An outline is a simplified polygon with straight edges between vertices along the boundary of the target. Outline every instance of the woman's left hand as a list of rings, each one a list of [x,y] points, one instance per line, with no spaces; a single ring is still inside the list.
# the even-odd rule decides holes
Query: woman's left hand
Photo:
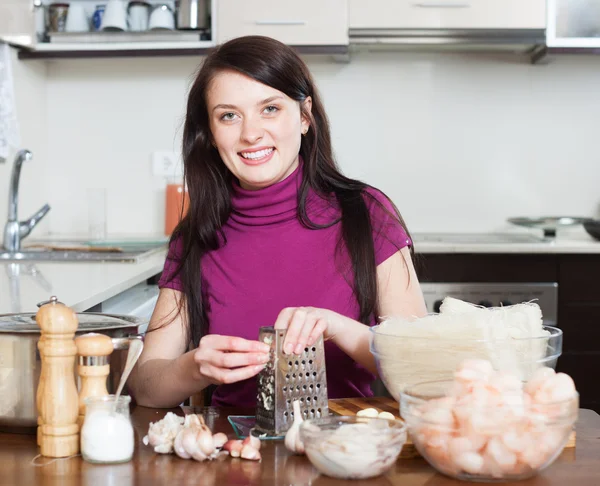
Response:
[[[283,309],[279,314],[274,326],[277,329],[287,329],[286,337],[284,343],[283,349],[284,353],[300,355],[306,346],[312,346],[322,334],[325,339],[332,339],[336,334],[340,316],[331,310],[309,307],[292,307]]]

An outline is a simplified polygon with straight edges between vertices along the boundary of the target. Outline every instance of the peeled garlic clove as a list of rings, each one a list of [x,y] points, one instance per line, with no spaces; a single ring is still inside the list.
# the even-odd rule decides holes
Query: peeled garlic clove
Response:
[[[292,425],[286,434],[285,439],[285,445],[288,450],[295,453],[299,454],[303,454],[305,450],[304,445],[300,439],[299,433],[299,429],[300,425],[303,421],[299,403],[296,399],[293,403],[294,417],[294,421]]]
[[[215,449],[219,449],[223,447],[224,445],[228,440],[227,435],[221,432],[214,434],[212,438],[213,442],[213,445]]]
[[[356,416],[364,417],[375,418],[378,416],[379,412],[374,408],[369,408],[358,411],[356,414]]]
[[[261,456],[259,451],[247,443],[246,445],[243,445],[240,456],[243,459],[251,460],[255,460],[257,461],[261,460]]]
[[[389,412],[381,412],[378,414],[378,418],[386,419],[391,420],[395,420],[395,419],[394,415]]]
[[[242,442],[241,440],[228,440],[223,446],[223,450],[229,452],[230,456],[235,458],[236,457],[240,457],[241,451],[243,447]]]
[[[250,435],[249,435],[242,441],[242,445],[249,445],[251,446],[258,451],[261,447],[261,443],[260,439],[254,436]]]

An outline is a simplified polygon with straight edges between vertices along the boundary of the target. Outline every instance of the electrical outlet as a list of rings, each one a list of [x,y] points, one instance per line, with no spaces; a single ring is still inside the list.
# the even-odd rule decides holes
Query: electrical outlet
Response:
[[[180,159],[180,156],[174,152],[164,151],[156,151],[152,153],[152,168],[154,176],[171,177],[181,177],[183,174],[183,165]]]

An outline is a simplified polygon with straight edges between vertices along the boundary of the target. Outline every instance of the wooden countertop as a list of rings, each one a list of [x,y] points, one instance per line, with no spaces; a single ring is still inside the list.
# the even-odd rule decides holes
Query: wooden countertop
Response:
[[[399,459],[394,467],[384,475],[370,480],[337,480],[317,474],[306,457],[293,455],[286,450],[282,441],[264,441],[261,448],[262,462],[227,458],[221,461],[200,463],[192,460],[183,460],[174,455],[155,454],[151,448],[142,444],[142,438],[147,432],[149,422],[161,419],[168,410],[136,407],[131,412],[136,435],[136,448],[132,462],[116,465],[96,465],[87,463],[80,457],[56,460],[40,457],[35,460],[37,467],[31,464],[38,452],[34,435],[0,434],[0,486],[81,486],[138,486],[167,485],[171,486],[288,485],[311,485],[315,486],[347,484],[357,486],[365,485],[446,486],[461,484],[460,482],[436,473],[423,459]],[[573,449],[566,449],[552,466],[536,477],[516,483],[502,483],[527,486],[598,486],[600,479],[600,415],[590,410],[581,410],[577,430],[577,446]],[[236,437],[227,419],[228,415],[252,415],[253,410],[207,408],[205,416],[212,431],[224,431],[231,439]],[[182,409],[172,410],[181,415]],[[191,410],[198,413],[201,409]]]

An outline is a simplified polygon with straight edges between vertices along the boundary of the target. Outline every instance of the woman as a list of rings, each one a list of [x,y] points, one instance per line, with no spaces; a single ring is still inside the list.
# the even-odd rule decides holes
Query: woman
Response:
[[[411,260],[410,240],[403,221],[391,202],[378,190],[342,175],[334,163],[327,117],[308,68],[291,48],[270,38],[253,36],[234,39],[218,47],[207,57],[190,90],[183,136],[184,171],[190,199],[189,211],[172,236],[167,260],[159,285],[161,289],[140,359],[130,385],[139,404],[156,407],[172,407],[210,385],[218,385],[213,395],[214,405],[249,406],[256,405],[256,377],[268,359],[268,346],[257,340],[260,326],[287,328],[284,351],[297,354],[324,335],[329,397],[368,396],[377,369],[369,348],[369,329],[379,315],[423,315],[427,312]]]

